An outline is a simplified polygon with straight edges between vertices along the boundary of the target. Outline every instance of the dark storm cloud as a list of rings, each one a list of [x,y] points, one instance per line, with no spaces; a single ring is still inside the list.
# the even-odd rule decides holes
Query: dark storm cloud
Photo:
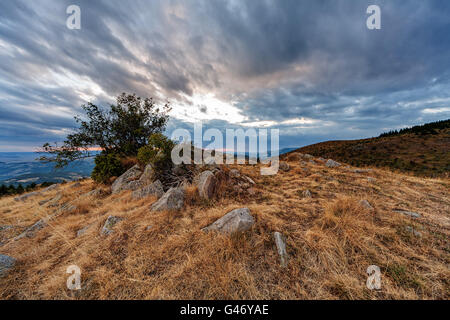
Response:
[[[80,112],[80,106],[87,100],[110,102],[120,92],[134,92],[143,96],[154,96],[161,101],[168,99],[175,103],[192,104],[191,97],[198,93],[209,93],[226,102],[233,102],[245,118],[245,122],[274,121],[281,130],[281,145],[300,145],[325,139],[352,138],[374,135],[386,129],[449,117],[450,61],[450,3],[446,1],[317,0],[251,1],[174,1],[42,1],[34,2],[17,0],[0,2],[0,146],[17,141],[31,146],[64,137],[64,130],[74,128],[72,116]],[[382,12],[382,30],[373,31],[366,29],[366,8],[372,4],[380,5]],[[66,9],[71,3],[81,6],[82,30],[66,29]],[[222,128],[235,125],[222,118],[215,121],[212,106],[201,104],[195,107],[203,114],[212,117],[209,123]],[[290,124],[286,121],[303,118],[313,120],[306,124]],[[172,124],[182,124],[175,118]]]

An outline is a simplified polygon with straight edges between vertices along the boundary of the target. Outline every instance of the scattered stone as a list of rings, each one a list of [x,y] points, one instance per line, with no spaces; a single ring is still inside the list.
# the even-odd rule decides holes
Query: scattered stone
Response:
[[[33,192],[21,195],[21,196],[14,198],[15,201],[25,201],[32,197],[41,195],[41,193],[37,191],[35,192]]]
[[[104,191],[101,189],[96,189],[91,191],[84,195],[87,197],[94,197],[94,198],[103,196],[104,195]]]
[[[367,179],[369,183],[373,183],[377,181],[375,178],[370,177]]]
[[[409,216],[413,218],[419,218],[422,216],[419,213],[408,211],[407,210],[395,209],[394,212],[403,214]]]
[[[80,237],[84,235],[91,226],[92,225],[87,225],[89,226],[86,226],[83,228],[77,231],[77,237]]]
[[[278,253],[280,256],[281,261],[281,265],[282,267],[286,267],[288,262],[288,257],[286,249],[286,245],[284,236],[280,233],[279,232],[275,232],[274,234],[274,238]]]
[[[151,211],[174,210],[178,210],[182,208],[184,204],[185,192],[186,191],[182,188],[171,188],[156,202],[151,206]]]
[[[373,171],[370,169],[356,169],[352,171],[355,173],[361,174],[364,173],[369,173]]]
[[[135,165],[114,181],[114,182],[111,187],[112,194],[116,194],[124,190],[134,190],[138,189],[141,184],[138,180],[139,177],[143,174],[138,165]]]
[[[288,172],[290,169],[290,167],[288,163],[284,162],[280,162],[279,165],[279,169],[280,169],[285,172]]]
[[[359,203],[361,206],[367,209],[372,210],[374,209],[372,205],[366,200],[364,199],[365,200],[361,200]]]
[[[107,236],[113,233],[114,232],[113,227],[119,222],[123,220],[124,219],[119,217],[113,216],[109,216],[105,222],[105,223],[100,233],[101,235],[105,235]]]
[[[164,195],[164,191],[162,183],[158,180],[156,180],[156,181],[150,184],[143,188],[133,191],[132,196],[135,199],[141,199],[150,196],[155,196],[159,199],[160,198]]]
[[[324,159],[326,158],[320,157],[317,159],[320,160],[321,162],[325,162],[328,160]]]
[[[14,228],[14,226],[10,225],[3,225],[1,226],[0,227],[0,231],[6,231]]]
[[[244,176],[244,177],[251,185],[255,185],[256,184],[254,180],[247,176]]]
[[[150,225],[151,226],[147,226],[146,229],[146,231],[149,231],[154,227]]]
[[[228,213],[224,216],[209,226],[202,229],[204,231],[209,231],[213,230],[229,234],[240,232],[244,232],[250,229],[255,223],[255,219],[251,216],[249,208],[242,208],[240,209],[236,209]]]
[[[248,194],[252,196],[256,195],[257,192],[255,188],[249,188],[247,191]]]
[[[418,231],[417,232],[414,228],[410,226],[406,226],[406,231],[411,233],[415,236],[419,238],[423,237],[422,236],[422,233]]]
[[[6,276],[9,271],[15,266],[16,260],[16,259],[6,255],[0,254],[0,277],[2,277]]]
[[[314,160],[310,160],[309,163],[313,165],[316,165],[316,162]]]
[[[325,165],[330,168],[340,167],[341,165],[341,164],[331,159],[329,159],[326,163]]]
[[[304,198],[312,198],[312,195],[310,191],[308,190],[304,190],[302,194]]]
[[[304,153],[303,158],[307,160],[311,160],[314,159],[314,156],[313,156],[309,154],[305,154]]]
[[[240,173],[239,170],[235,169],[231,169],[229,173],[230,177],[234,178],[238,178],[240,177]]]
[[[202,198],[206,199],[210,199],[213,197],[217,180],[214,175],[211,171],[205,171],[203,172],[202,172],[199,178],[198,185],[197,184],[199,194]]]

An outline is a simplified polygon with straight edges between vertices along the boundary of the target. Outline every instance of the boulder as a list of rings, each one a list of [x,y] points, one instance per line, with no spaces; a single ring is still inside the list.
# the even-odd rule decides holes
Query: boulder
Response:
[[[314,156],[313,156],[309,154],[303,154],[303,158],[307,160],[311,160],[314,159]]]
[[[25,194],[24,194],[13,199],[16,201],[25,201],[32,197],[41,195],[41,193],[36,191],[37,192],[33,192]]]
[[[119,217],[113,216],[109,216],[105,222],[105,223],[103,227],[100,232],[101,235],[106,235],[106,236],[111,234],[115,231],[113,231],[113,227],[119,222],[123,220],[124,219]]]
[[[156,202],[151,206],[151,211],[175,210],[178,210],[182,208],[184,204],[185,192],[186,191],[182,188],[171,188]]]
[[[112,194],[116,194],[124,190],[134,190],[138,189],[141,184],[138,180],[141,177],[142,173],[138,165],[136,165],[127,171],[125,173],[115,180],[111,187]]]
[[[326,163],[325,165],[329,168],[331,168],[340,167],[341,165],[341,164],[331,159],[329,159]]]
[[[274,238],[278,253],[280,257],[281,261],[281,266],[283,267],[287,267],[288,257],[286,249],[286,245],[284,237],[281,233],[277,232],[274,233]]]
[[[133,191],[132,196],[135,199],[141,199],[150,196],[155,196],[159,199],[160,198],[164,195],[164,191],[162,183],[158,180],[156,180],[156,181],[140,189]]]
[[[255,220],[250,213],[250,210],[247,208],[242,208],[240,209],[236,209],[228,213],[224,216],[209,226],[202,229],[204,231],[218,231],[222,233],[232,234],[233,233],[244,232],[250,229],[255,224]]]
[[[0,277],[2,277],[6,276],[9,271],[15,266],[16,260],[16,259],[6,255],[0,254]]]
[[[288,172],[290,169],[290,167],[288,163],[284,162],[280,162],[279,165],[279,169],[285,172]]]
[[[214,175],[211,171],[205,171],[203,172],[202,172],[198,180],[198,186],[197,184],[199,194],[202,198],[206,199],[210,199],[213,197],[217,180]]]

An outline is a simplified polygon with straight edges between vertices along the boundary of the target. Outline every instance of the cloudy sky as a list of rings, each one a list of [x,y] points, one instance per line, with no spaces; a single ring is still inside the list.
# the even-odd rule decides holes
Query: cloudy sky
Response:
[[[0,151],[30,151],[46,142],[61,141],[75,126],[73,116],[81,113],[80,106],[88,101],[108,106],[120,92],[129,92],[163,101],[169,100],[173,108],[168,134],[177,127],[190,128],[195,121],[203,121],[206,127],[225,128],[280,128],[280,147],[300,146],[325,140],[370,137],[389,129],[450,118],[450,2],[446,0],[409,1],[389,0],[273,0],[123,1],[1,0],[0,5]],[[371,3],[381,7],[382,30],[368,30],[366,26],[366,9]],[[66,27],[67,7],[73,4],[81,7],[81,30],[71,30]]]

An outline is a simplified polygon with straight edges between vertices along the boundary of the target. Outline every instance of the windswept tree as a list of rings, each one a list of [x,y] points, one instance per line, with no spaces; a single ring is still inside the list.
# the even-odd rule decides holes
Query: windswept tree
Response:
[[[165,129],[169,116],[170,107],[168,103],[161,107],[157,106],[152,98],[141,98],[133,94],[122,93],[117,99],[117,103],[106,109],[90,103],[82,106],[86,117],[74,117],[79,126],[74,133],[68,135],[61,147],[57,143],[53,145],[45,143],[40,151],[46,153],[39,160],[45,162],[54,162],[57,167],[64,167],[73,161],[95,156],[92,150],[100,148],[103,156],[113,154],[118,157],[131,157],[136,156],[140,148],[147,145],[149,138],[156,133],[162,133]]]

